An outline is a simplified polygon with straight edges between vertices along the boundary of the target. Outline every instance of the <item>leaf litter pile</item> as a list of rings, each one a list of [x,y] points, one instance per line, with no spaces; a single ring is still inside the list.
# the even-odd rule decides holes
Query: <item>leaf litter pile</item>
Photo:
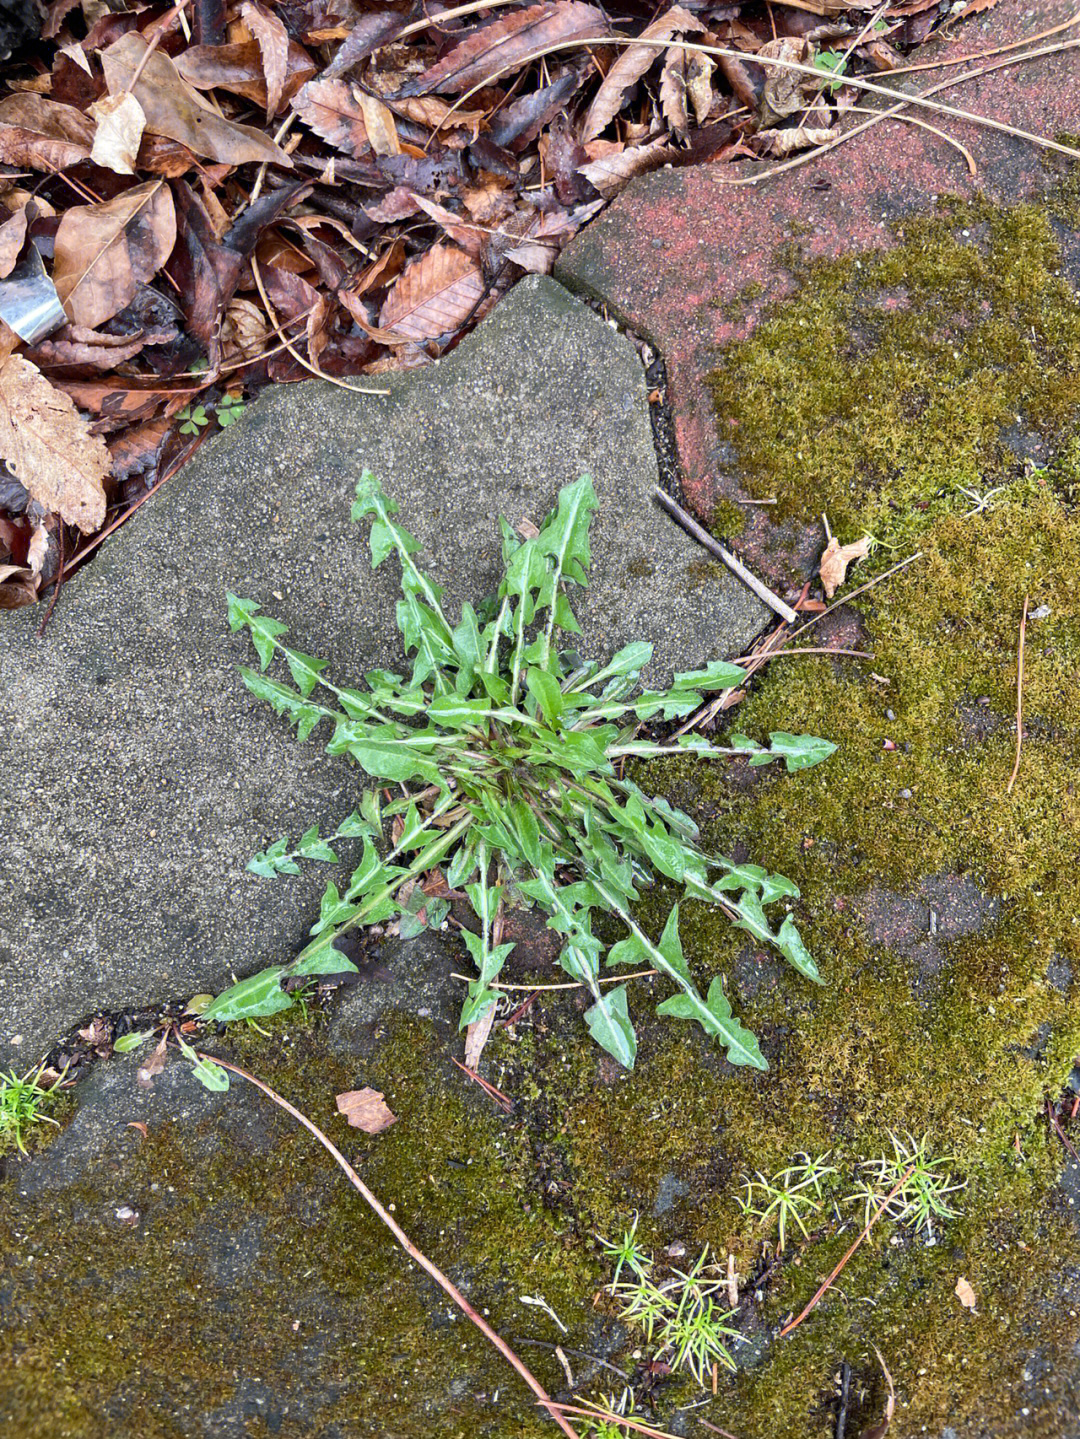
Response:
[[[892,70],[956,8],[934,0],[850,4],[847,0],[658,4],[629,0],[615,14],[584,1],[371,4],[363,0],[188,0],[173,6],[54,0],[45,7],[42,38],[7,61],[0,87],[0,462],[0,609],[28,604],[78,566],[147,493],[173,473],[207,434],[234,421],[261,385],[320,376],[377,394],[381,371],[424,365],[451,348],[525,272],[550,272],[561,247],[635,175],[663,166],[737,164],[746,172],[828,141],[859,92],[843,78]],[[715,59],[678,42],[728,49]],[[769,56],[811,72],[763,66]]]

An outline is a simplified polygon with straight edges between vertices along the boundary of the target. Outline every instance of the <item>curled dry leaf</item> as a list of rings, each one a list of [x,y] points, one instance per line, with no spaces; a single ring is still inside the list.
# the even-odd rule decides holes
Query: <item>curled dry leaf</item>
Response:
[[[870,537],[866,536],[852,544],[841,546],[834,535],[830,540],[821,558],[819,572],[824,591],[827,598],[831,599],[836,591],[845,581],[848,567],[850,563],[867,555],[870,547]]]
[[[683,139],[689,127],[686,63],[686,51],[679,47],[672,47],[667,53],[661,74],[660,91],[661,111],[670,130]]]
[[[685,72],[687,95],[693,107],[695,118],[699,126],[704,124],[712,108],[714,96],[712,85],[712,76],[715,69],[714,62],[706,55],[696,52],[686,55]]]
[[[357,158],[369,153],[371,149],[362,109],[354,93],[352,85],[342,79],[314,80],[304,85],[292,101],[292,107],[315,134],[343,152]]]
[[[828,77],[824,73],[821,80],[802,73],[770,65],[765,67],[765,80],[760,103],[759,117],[763,127],[770,127],[807,105],[820,90],[823,83]],[[757,60],[776,59],[791,64],[812,64],[813,48],[805,38],[785,37],[765,43],[759,50]]]
[[[494,1004],[487,1012],[467,1026],[465,1048],[465,1065],[469,1070],[476,1071],[494,1023],[496,1010]]]
[[[673,152],[667,143],[666,135],[642,145],[626,148],[580,166],[579,173],[586,178],[606,200],[616,194],[635,176],[659,168],[672,158]]]
[[[289,66],[289,36],[281,19],[254,0],[244,0],[241,10],[242,19],[255,38],[259,49],[266,83],[266,115],[269,122],[280,108]]]
[[[43,509],[54,512],[87,534],[101,526],[106,508],[104,481],[110,470],[110,456],[103,437],[92,434],[70,397],[49,383],[36,366],[20,355],[10,355],[0,369],[0,458]]]
[[[977,1300],[973,1288],[967,1279],[961,1275],[957,1280],[954,1292],[962,1306],[970,1310],[975,1311]]]
[[[656,61],[660,52],[654,46],[634,44],[624,48],[610,68],[587,113],[581,128],[580,139],[585,142],[598,136],[621,109],[626,91],[642,77]],[[639,38],[643,40],[661,40],[675,35],[703,31],[702,23],[682,6],[674,5],[642,30]]]
[[[123,191],[112,200],[90,206],[71,207],[63,216],[55,238],[54,279],[57,291],[72,321],[90,328],[107,320],[130,303],[138,286],[152,277],[170,255],[176,238],[176,218],[172,194],[160,178]]]
[[[337,1108],[350,1125],[370,1134],[380,1133],[396,1122],[396,1118],[384,1101],[383,1093],[369,1087],[363,1089],[339,1093],[336,1097]]]
[[[484,293],[484,284],[479,265],[459,248],[443,243],[438,243],[403,270],[383,304],[378,325],[385,330],[391,330],[403,340],[421,340],[439,337],[456,329],[474,312]]]
[[[89,106],[88,113],[98,122],[90,158],[93,163],[121,174],[135,174],[136,160],[146,123],[146,118],[141,106],[133,94],[125,92],[118,95],[107,95]]]
[[[50,172],[63,170],[89,158],[93,142],[94,124],[77,108],[30,93],[17,93],[0,100],[0,162]]]
[[[761,131],[747,142],[753,151],[763,157],[781,159],[803,150],[823,145],[835,138],[832,127],[822,128],[811,125],[799,126]]]
[[[250,162],[266,162],[292,169],[292,161],[277,144],[258,130],[225,119],[184,82],[172,60],[159,49],[150,54],[138,80],[131,86],[140,64],[146,56],[147,42],[138,32],[129,32],[114,42],[100,55],[110,95],[117,95],[131,88],[145,113],[147,131],[176,141],[198,155],[232,165]]]
[[[405,98],[431,91],[456,94],[492,79],[522,63],[526,58],[552,45],[605,34],[609,28],[602,10],[578,0],[551,0],[551,3],[537,4],[471,29],[460,42],[422,75],[402,88],[399,95]]]

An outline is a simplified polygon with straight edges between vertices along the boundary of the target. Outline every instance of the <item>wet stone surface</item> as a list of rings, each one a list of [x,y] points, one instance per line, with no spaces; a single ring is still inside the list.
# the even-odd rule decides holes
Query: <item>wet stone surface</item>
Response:
[[[313,383],[270,390],[229,433],[215,439],[105,546],[102,555],[67,586],[44,641],[36,639],[37,614],[4,615],[0,653],[0,724],[5,750],[0,816],[6,840],[0,870],[0,1063],[31,1060],[90,1009],[128,1007],[224,986],[231,976],[289,956],[303,940],[323,882],[318,874],[275,886],[244,872],[249,855],[282,833],[341,817],[355,802],[349,763],[294,744],[287,725],[244,692],[234,666],[250,659],[245,639],[227,634],[224,591],[252,596],[289,624],[295,645],[329,659],[334,675],[347,684],[373,665],[395,663],[397,577],[391,562],[372,575],[363,537],[347,516],[359,470],[370,466],[400,506],[453,610],[465,598],[478,602],[498,581],[497,518],[542,520],[562,484],[591,472],[601,503],[593,528],[594,583],[576,605],[586,648],[606,653],[634,637],[654,641],[656,674],[739,652],[763,623],[759,602],[656,510],[649,497],[657,475],[642,370],[632,346],[552,280],[525,280],[454,354],[430,369],[385,377],[390,397],[365,397]]]

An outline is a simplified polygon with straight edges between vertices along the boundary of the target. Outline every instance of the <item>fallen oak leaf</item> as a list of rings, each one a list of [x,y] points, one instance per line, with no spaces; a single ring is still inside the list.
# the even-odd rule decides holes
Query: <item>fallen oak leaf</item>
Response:
[[[837,538],[833,535],[822,555],[819,568],[819,573],[826,597],[831,600],[836,590],[845,582],[848,567],[850,563],[867,555],[870,547],[870,537],[866,536],[852,544],[841,546]]]
[[[125,175],[134,175],[138,153],[146,123],[146,118],[141,106],[132,93],[124,92],[118,95],[106,95],[88,107],[88,112],[97,122],[91,157],[92,163]]]
[[[668,145],[666,134],[640,146],[628,147],[616,153],[609,154],[578,167],[578,173],[590,182],[605,200],[615,195],[635,176],[657,169],[672,159],[676,152]]]
[[[370,1134],[381,1133],[395,1123],[397,1118],[385,1103],[383,1093],[366,1086],[364,1089],[339,1093],[336,1097],[337,1108],[350,1125]]]
[[[384,301],[379,318],[379,328],[394,331],[402,341],[435,338],[456,330],[475,310],[484,293],[484,284],[480,267],[459,248],[440,242],[410,264],[401,273]]]
[[[86,534],[98,529],[104,521],[106,505],[104,482],[112,463],[103,438],[92,433],[70,397],[50,384],[37,367],[20,355],[10,355],[0,369],[0,458],[6,459],[9,469],[44,510],[54,512]]]
[[[975,1292],[967,1279],[962,1276],[957,1279],[954,1292],[962,1306],[974,1312],[977,1302]]]
[[[158,179],[124,190],[112,200],[89,206],[75,206],[64,213],[56,234],[53,277],[60,298],[73,323],[93,328],[130,304],[139,285],[149,280],[168,259],[176,240],[176,217],[172,196],[164,181]]]
[[[89,159],[94,137],[94,124],[77,108],[31,93],[12,94],[0,101],[0,162],[51,172],[63,170]]]
[[[146,116],[146,132],[164,136],[182,144],[196,154],[230,165],[252,162],[267,162],[291,169],[294,163],[278,145],[256,129],[226,120],[183,81],[173,61],[158,48],[147,56],[147,41],[133,30],[112,43],[101,55],[108,91],[115,96],[129,89],[135,95]],[[139,79],[135,78],[141,63],[143,68]]]

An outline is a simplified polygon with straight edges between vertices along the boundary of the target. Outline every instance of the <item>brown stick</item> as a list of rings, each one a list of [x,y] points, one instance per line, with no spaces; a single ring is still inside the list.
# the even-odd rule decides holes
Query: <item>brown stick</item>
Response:
[[[448,1277],[414,1245],[392,1216],[364,1183],[342,1153],[316,1124],[264,1082],[239,1066],[214,1055],[197,1052],[200,1059],[216,1064],[246,1080],[299,1122],[322,1144],[372,1210],[389,1229],[397,1242],[414,1261],[427,1272],[518,1373],[568,1439],[578,1439],[576,1432],[563,1417],[558,1407],[524,1363],[474,1308]]]
[[[724,563],[730,569],[771,609],[782,617],[789,624],[797,624],[798,616],[796,611],[772,592],[728,550],[692,518],[690,514],[658,486],[654,486],[653,494],[662,506],[683,529]]]
[[[1023,734],[1022,729],[1022,716],[1024,661],[1024,655],[1029,598],[1025,594],[1023,605],[1018,645],[1016,728],[1016,748],[1014,765],[1007,786],[1007,794],[1011,794],[1019,772]]]
[[[835,1281],[850,1259],[866,1238],[891,1201],[907,1181],[915,1166],[911,1165],[881,1203],[860,1234],[800,1314],[781,1329],[779,1337],[784,1337],[795,1329],[817,1305],[820,1300]]]

